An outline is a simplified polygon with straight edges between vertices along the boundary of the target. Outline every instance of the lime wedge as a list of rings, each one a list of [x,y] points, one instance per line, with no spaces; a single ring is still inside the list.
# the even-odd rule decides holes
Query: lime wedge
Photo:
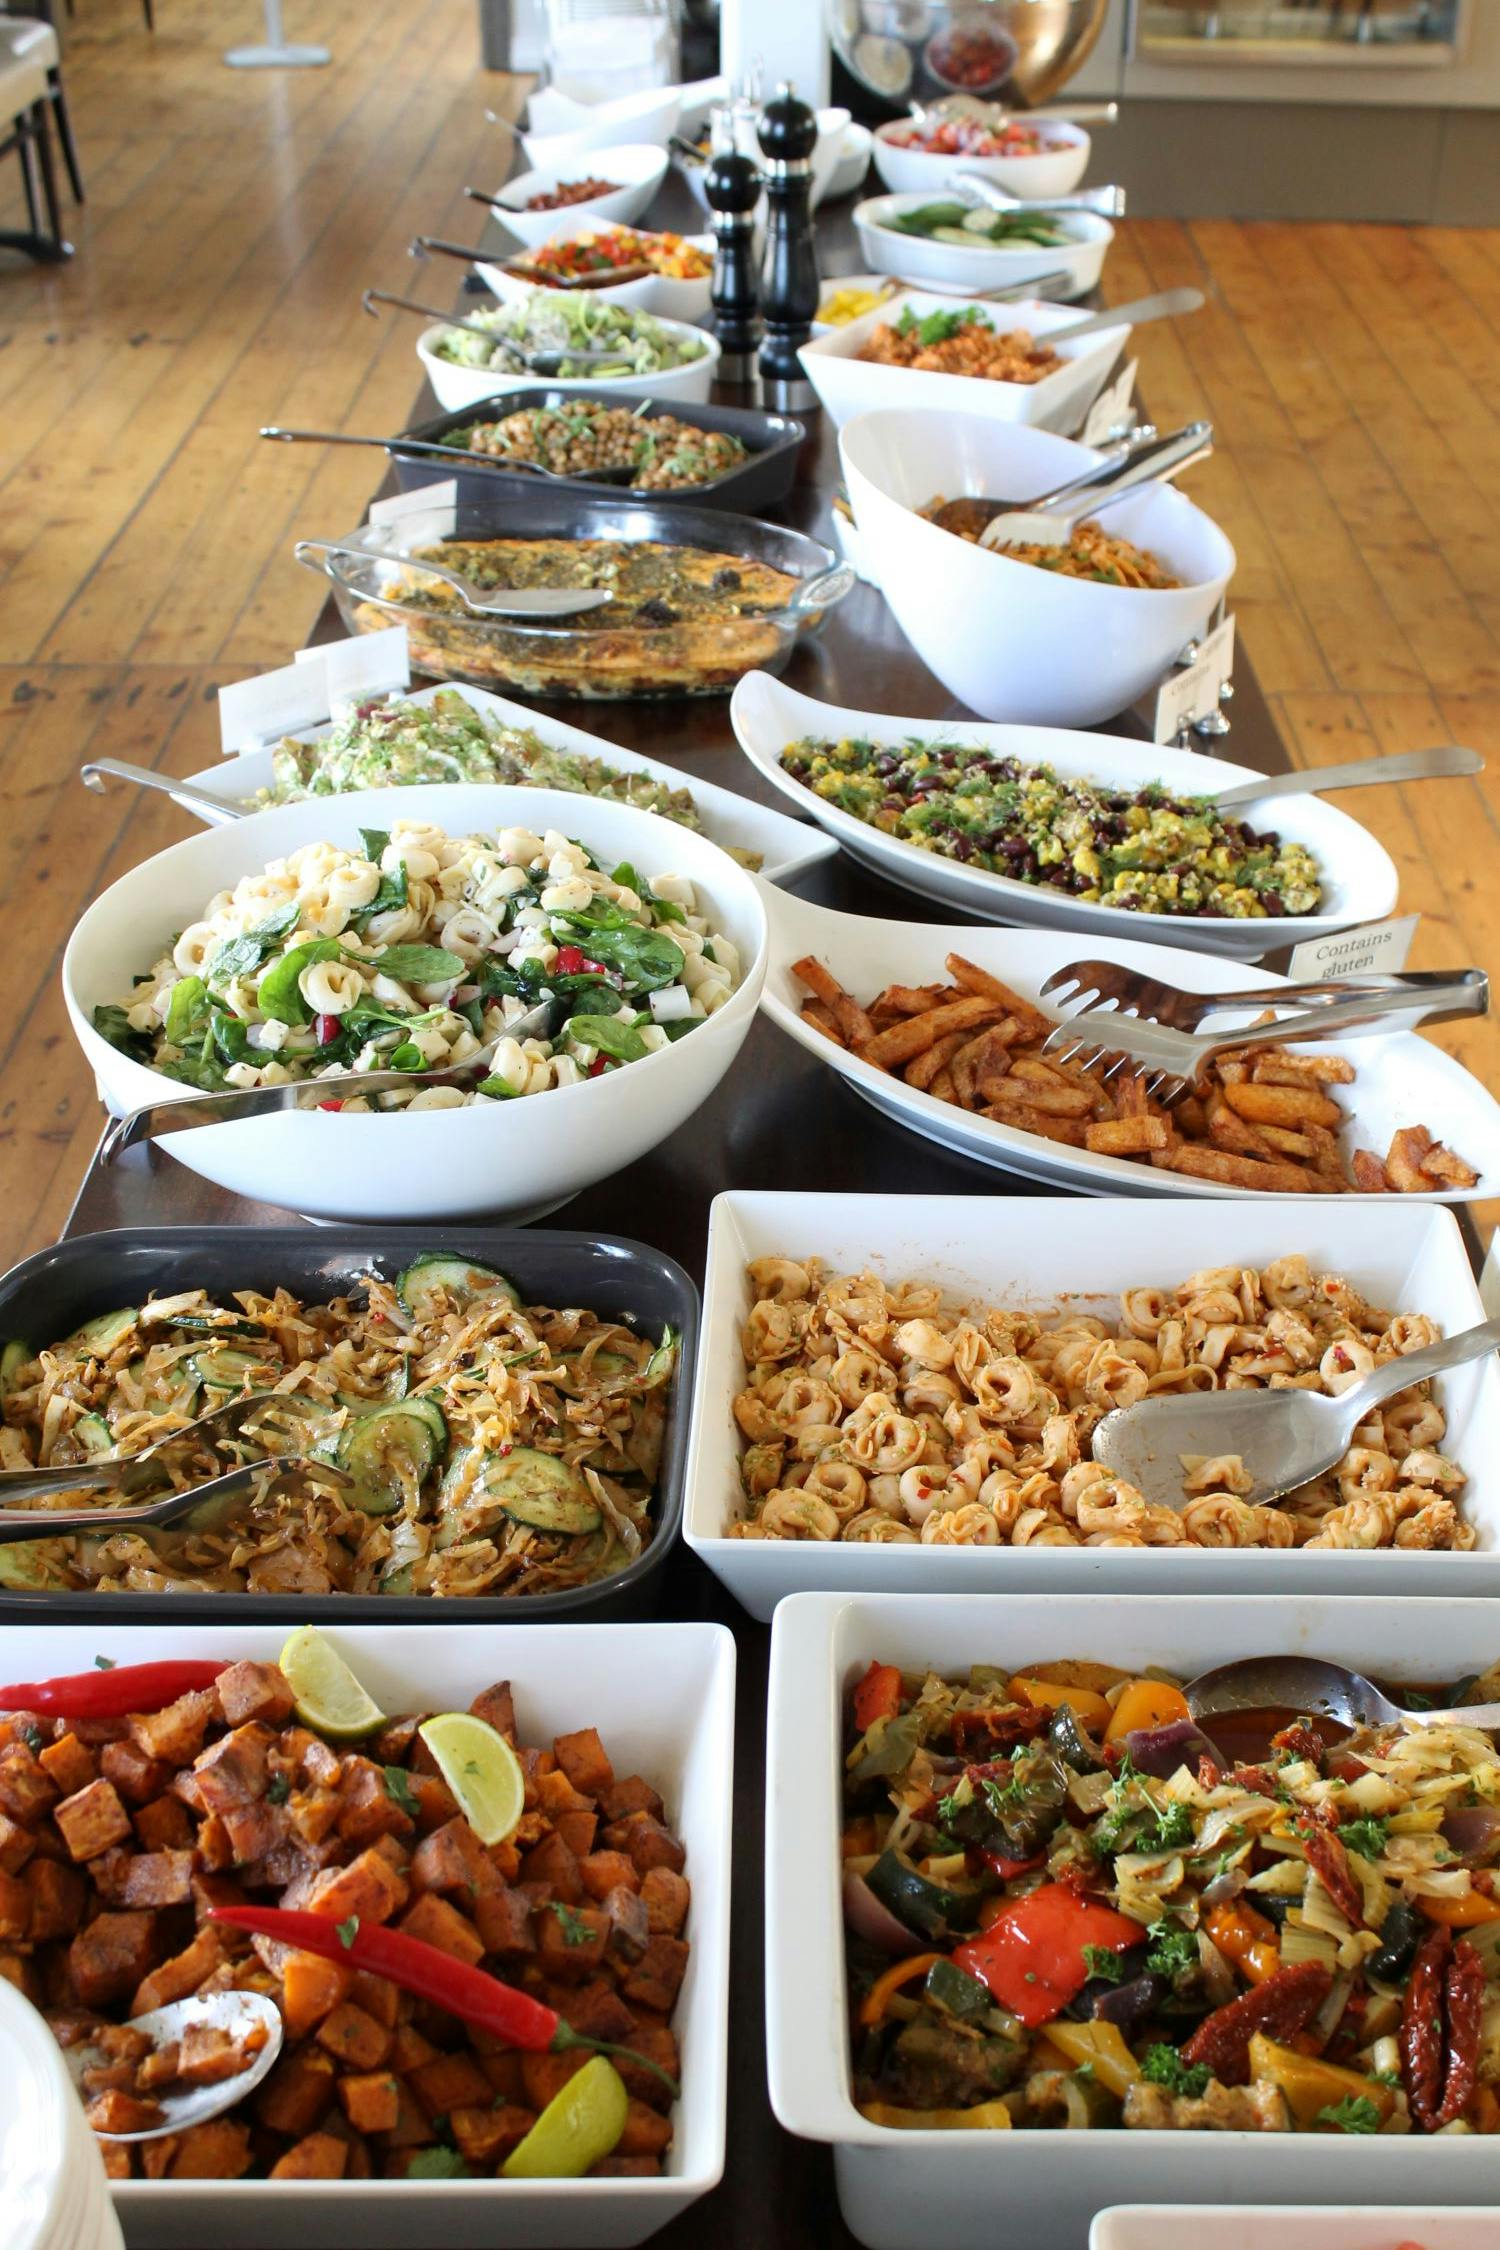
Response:
[[[485,1721],[470,1713],[451,1712],[428,1719],[417,1731],[438,1764],[442,1776],[479,1839],[487,1847],[503,1842],[517,1827],[524,1811],[525,1785],[521,1766],[508,1740]]]
[[[563,2086],[501,2167],[505,2178],[579,2178],[618,2145],[627,2123],[628,2092],[618,2073],[604,2056],[596,2055]]]
[[[385,1723],[385,1716],[332,1645],[313,1626],[304,1626],[292,1634],[281,1651],[279,1665],[293,1692],[297,1717],[308,1727],[332,1740],[354,1740],[367,1735]]]

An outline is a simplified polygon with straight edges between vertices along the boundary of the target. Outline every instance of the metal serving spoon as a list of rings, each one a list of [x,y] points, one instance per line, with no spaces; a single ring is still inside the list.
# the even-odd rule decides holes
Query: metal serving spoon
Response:
[[[1303,769],[1263,777],[1216,793],[1215,802],[1219,809],[1253,804],[1272,797],[1318,793],[1329,790],[1431,778],[1473,775],[1484,770],[1484,759],[1476,750],[1458,745],[1443,745],[1321,768]]]
[[[1420,1729],[1465,1724],[1487,1730],[1500,1728],[1500,1704],[1493,1703],[1438,1710],[1411,1710],[1399,1705],[1364,1676],[1331,1661],[1298,1655],[1248,1658],[1213,1668],[1187,1684],[1184,1691],[1192,1716],[1200,1721],[1231,1711],[1246,1709],[1286,1709],[1326,1716],[1352,1729],[1401,1722]]]
[[[968,496],[946,502],[927,519],[944,529],[958,530],[961,524],[973,522],[981,511],[989,521],[1015,510],[1041,511],[1077,495],[1096,492],[1111,485],[1124,470],[1143,462],[1156,464],[1186,440],[1192,439],[1191,457],[1197,458],[1197,448],[1212,445],[1212,424],[1198,421],[1166,434],[1149,425],[1115,444],[1083,472],[1035,499]],[[1176,466],[1186,465],[1178,458]]]
[[[1212,426],[1197,422],[1136,450],[1108,476],[1086,484],[1080,482],[1066,496],[1008,507],[983,527],[978,545],[997,550],[1016,544],[1065,546],[1078,525],[1135,489],[1183,470],[1207,458],[1212,450]]]
[[[929,103],[913,99],[907,105],[909,114],[919,122],[931,117],[943,122],[965,117],[980,118],[997,131],[1014,121],[1030,124],[1053,122],[1096,123],[1112,124],[1118,120],[1119,104],[1113,101],[1064,104],[1033,110],[1019,111],[1004,103],[987,101],[975,96],[951,95]]]
[[[651,277],[656,269],[644,262],[618,267],[604,266],[597,275],[542,275],[527,266],[522,257],[500,263],[499,269],[511,277],[531,285],[569,292],[608,289],[629,281]],[[485,259],[482,251],[441,238],[418,234],[408,246],[408,255],[420,261],[435,253],[459,259],[477,271],[480,261],[493,266],[495,260]]]
[[[105,794],[105,777],[110,777],[165,794],[180,802],[209,813],[218,819],[243,817],[247,809],[243,804],[232,803],[199,786],[126,761],[106,758],[87,762],[79,770],[79,777],[87,788],[99,794]]]
[[[468,611],[479,617],[565,618],[601,608],[617,597],[609,590],[596,588],[482,588],[453,570],[410,555],[355,544],[314,539],[296,542],[294,558],[319,568],[318,555],[342,554],[358,559],[380,561],[438,579],[456,590]]]
[[[158,2139],[210,2120],[245,2100],[266,2076],[280,2055],[285,2034],[280,2009],[269,1998],[252,1992],[228,1991],[191,1997],[133,2019],[126,2028],[146,2035],[158,2051],[178,2044],[189,2029],[198,2026],[216,2028],[239,2040],[258,2032],[263,2042],[247,2067],[226,2080],[154,2095],[163,2113],[160,2125],[127,2133],[98,2132],[99,2140],[130,2144]],[[85,2043],[61,2049],[66,2066],[85,2103],[91,2096],[81,2083],[85,2069],[106,2059],[102,2051]]]
[[[565,361],[595,365],[619,364],[623,354],[617,349],[564,346],[533,350],[520,345],[492,328],[379,290],[365,289],[362,300],[365,311],[373,313],[377,302],[418,314],[441,325],[477,334],[533,375],[557,378]]]
[[[1267,1504],[1332,1469],[1348,1450],[1355,1431],[1377,1406],[1401,1391],[1500,1348],[1500,1321],[1496,1319],[1387,1362],[1334,1397],[1298,1388],[1200,1392],[1152,1397],[1104,1416],[1092,1435],[1093,1458],[1158,1505],[1183,1507],[1182,1462],[1184,1455],[1238,1456],[1254,1482],[1245,1497],[1252,1504]]]
[[[548,481],[569,485],[581,482],[627,486],[637,473],[633,463],[574,472],[558,472],[537,461],[517,455],[496,454],[414,438],[372,436],[311,431],[265,426],[258,432],[262,438],[291,442],[316,442],[325,444],[379,447],[390,454],[457,459],[470,468],[528,472]]]
[[[47,1509],[0,1506],[0,1546],[21,1541],[124,1531],[158,1531],[171,1528],[208,1536],[224,1528],[239,1512],[241,1497],[259,1481],[290,1470],[315,1468],[321,1479],[344,1487],[357,1481],[340,1467],[302,1452],[264,1455],[195,1486],[168,1493],[157,1501],[126,1508],[111,1506]],[[92,1482],[96,1488],[107,1481],[97,1472],[113,1464],[98,1463]]]
[[[1037,200],[1017,197],[982,175],[960,171],[952,176],[951,186],[999,213],[1024,211],[1040,215],[1053,212],[1086,212],[1112,219],[1122,217],[1126,207],[1126,191],[1117,185],[1103,185],[1069,194]]]

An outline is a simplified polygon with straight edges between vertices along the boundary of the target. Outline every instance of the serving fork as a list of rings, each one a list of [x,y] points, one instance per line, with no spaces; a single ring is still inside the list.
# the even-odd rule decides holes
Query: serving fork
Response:
[[[1132,452],[1110,475],[1087,482],[1080,480],[1056,495],[1006,508],[985,525],[977,544],[997,550],[1016,544],[1065,545],[1078,525],[1134,489],[1158,481],[1206,458],[1212,450],[1212,426],[1198,421]]]
[[[1260,1041],[1317,1040],[1411,1028],[1424,1021],[1447,1021],[1488,1012],[1488,977],[1478,969],[1278,985],[1256,990],[1209,993],[1191,992],[1105,961],[1087,960],[1060,968],[1041,985],[1038,998],[1056,1008],[1072,1005],[1071,1012],[1044,1041],[1043,1053],[1097,1072],[1105,1080],[1132,1064],[1146,1066],[1146,1091],[1166,1104],[1180,1098],[1214,1055]],[[1197,1028],[1212,1016],[1261,1009],[1287,1010],[1270,1022],[1203,1033]]]
[[[494,455],[464,447],[411,437],[380,437],[368,435],[299,430],[276,426],[263,426],[258,433],[264,439],[286,442],[378,447],[393,456],[457,459],[470,469],[494,468],[532,473],[543,480],[569,485],[582,481],[602,484],[629,485],[637,471],[632,463],[573,472],[552,470],[542,462],[517,455]]]
[[[1023,211],[1039,214],[1058,212],[1086,212],[1112,219],[1123,217],[1126,207],[1126,190],[1116,185],[1098,186],[1068,194],[1032,200],[1016,196],[983,175],[970,172],[956,172],[950,184],[968,199],[981,203],[1001,214]]]
[[[569,617],[600,608],[616,598],[610,590],[597,588],[482,588],[452,569],[409,555],[350,542],[304,539],[294,545],[294,558],[315,570],[325,567],[318,558],[327,555],[344,555],[362,560],[382,562],[442,581],[456,591],[469,614],[481,617],[534,617],[546,620]]]

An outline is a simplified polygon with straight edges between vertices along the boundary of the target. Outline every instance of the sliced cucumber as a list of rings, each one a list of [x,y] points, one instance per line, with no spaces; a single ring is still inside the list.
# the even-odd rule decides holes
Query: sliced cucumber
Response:
[[[680,1342],[679,1334],[668,1324],[664,1329],[661,1341],[646,1364],[642,1381],[648,1385],[665,1380],[669,1377],[676,1363]]]
[[[114,1439],[105,1418],[97,1412],[87,1412],[73,1425],[73,1435],[83,1449],[85,1459],[91,1461],[106,1458],[114,1452]]]
[[[393,1512],[402,1502],[410,1484],[419,1484],[435,1463],[447,1439],[447,1426],[439,1408],[431,1398],[419,1398],[380,1406],[350,1421],[337,1443],[337,1463],[356,1479],[355,1501],[367,1513],[381,1515]]]
[[[146,1321],[180,1330],[190,1334],[204,1334],[226,1339],[237,1336],[263,1338],[266,1332],[260,1324],[219,1309],[207,1313],[162,1311],[148,1306],[143,1317]]]
[[[580,1535],[598,1530],[602,1514],[577,1471],[556,1457],[531,1448],[517,1447],[507,1454],[488,1456],[476,1482],[487,1498],[499,1501],[512,1520],[558,1535]]]
[[[62,1348],[79,1358],[106,1358],[137,1325],[140,1316],[137,1308],[126,1307],[92,1318],[77,1329]]]
[[[385,1573],[379,1581],[378,1592],[385,1596],[410,1596],[413,1592],[413,1569],[411,1564],[407,1563]]]
[[[194,1353],[184,1364],[189,1373],[209,1389],[234,1394],[251,1387],[257,1376],[267,1370],[266,1360],[239,1347],[226,1346]]]
[[[420,1255],[397,1277],[397,1295],[403,1307],[414,1320],[424,1321],[437,1315],[440,1298],[445,1298],[451,1307],[461,1308],[481,1297],[500,1293],[513,1305],[521,1302],[518,1290],[505,1276],[480,1264],[442,1253]]]
[[[20,1371],[36,1357],[31,1346],[22,1340],[16,1339],[6,1342],[0,1350],[0,1399],[7,1397],[19,1387]]]

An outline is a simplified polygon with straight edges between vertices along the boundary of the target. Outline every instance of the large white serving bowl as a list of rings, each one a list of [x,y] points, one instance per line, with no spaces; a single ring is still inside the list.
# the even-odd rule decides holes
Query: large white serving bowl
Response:
[[[1245,961],[1393,913],[1398,897],[1398,871],[1380,842],[1345,812],[1313,795],[1287,796],[1247,810],[1253,825],[1306,845],[1320,864],[1324,896],[1319,914],[1237,920],[1138,912],[1084,901],[1062,891],[1026,883],[948,858],[874,827],[806,788],[781,765],[782,751],[798,740],[867,740],[899,748],[914,741],[982,746],[993,754],[1132,792],[1155,780],[1185,796],[1208,795],[1258,778],[1252,769],[1165,746],[1083,731],[912,719],[827,706],[760,671],[739,682],[729,708],[739,745],[765,780],[863,862],[892,882],[963,913],[1004,923],[1195,949]]]
[[[402,698],[423,707],[446,695],[457,695],[494,724],[525,730],[569,755],[600,759],[618,771],[645,773],[675,789],[689,786],[707,837],[724,850],[755,857],[766,880],[785,882],[838,850],[835,836],[738,793],[611,742],[468,682],[429,685]],[[183,809],[210,826],[224,825],[261,810],[257,794],[274,783],[273,747],[269,744],[235,754],[185,779],[225,800],[220,813],[183,799]],[[333,730],[333,721],[299,730],[299,740],[318,740]],[[584,819],[591,799],[579,795],[577,818]]]
[[[690,323],[673,320],[662,323],[680,335],[689,334],[701,348],[695,358],[654,374],[565,378],[573,389],[608,397],[671,399],[700,404],[708,402],[721,349],[718,339]],[[552,387],[559,377],[511,371],[503,366],[483,368],[459,364],[440,355],[435,346],[449,324],[436,322],[418,337],[417,354],[439,405],[449,411],[480,404],[498,392]],[[522,286],[521,294],[539,294]]]
[[[1500,1636],[1492,1603],[1390,1598],[1052,1598],[992,1592],[969,1597],[797,1595],[778,1609],[773,1627],[769,1705],[766,1922],[768,2069],[772,2108],[787,2131],[832,2146],[843,2219],[871,2250],[940,2242],[946,2250],[1082,2250],[1091,2218],[1125,2191],[1146,2202],[1176,2204],[1255,2202],[1271,2184],[1292,2203],[1335,2206],[1339,2227],[1315,2240],[1347,2250],[1394,2250],[1406,2223],[1382,2238],[1343,2228],[1350,2207],[1375,2197],[1422,2206],[1489,2206],[1491,2231],[1437,2240],[1471,2250],[1493,2239],[1500,2188],[1500,2139],[1484,2135],[1366,2136],[1099,2130],[1085,2132],[896,2130],[868,2123],[853,2105],[840,1892],[843,1697],[872,1660],[961,1677],[972,1662],[1010,1668],[1075,1654],[1137,1671],[1154,1664],[1183,1677],[1236,1658],[1284,1652],[1319,1656],[1415,1683],[1454,1679],[1495,1662]],[[1197,2250],[1241,2250],[1242,2238],[1209,2224],[1179,2238]],[[1303,2250],[1292,2225],[1279,2225],[1263,2241],[1276,2250]],[[1167,2236],[1134,2236],[1136,2243],[1166,2250]]]
[[[1101,458],[1099,452],[1054,434],[984,416],[888,410],[857,415],[840,433],[839,453],[863,552],[905,635],[946,688],[982,718],[1058,726],[1092,726],[1120,712],[1160,684],[1189,642],[1212,620],[1235,568],[1235,550],[1214,521],[1168,483],[1145,484],[1108,508],[1104,518],[1108,531],[1156,554],[1183,583],[1171,591],[1126,588],[1073,578],[1017,561],[943,530],[918,513],[940,496],[1039,497]]]
[[[701,324],[710,312],[712,278],[708,273],[697,279],[682,279],[651,272],[635,280],[611,284],[606,277],[592,286],[613,304],[639,309],[675,322]],[[503,264],[476,258],[474,267],[486,285],[501,302],[515,302],[540,285],[508,271]],[[551,243],[618,232],[636,232],[616,221],[604,222],[593,216],[565,212],[556,214],[559,222],[544,240]],[[706,233],[684,237],[692,246],[712,257],[715,237]]]
[[[303,844],[325,839],[358,849],[361,827],[388,830],[397,819],[433,822],[455,836],[514,826],[580,837],[605,867],[629,860],[645,878],[675,872],[693,879],[702,910],[739,950],[743,978],[728,1003],[689,1036],[619,1071],[516,1101],[436,1111],[357,1114],[290,1111],[171,1134],[164,1145],[180,1161],[232,1192],[319,1218],[425,1220],[538,1215],[658,1145],[701,1105],[730,1066],[750,1026],[764,978],[767,942],[764,888],[716,845],[649,812],[560,792],[473,783],[359,792],[279,807],[191,837],[143,862],[109,887],[77,924],[63,960],[63,985],[71,1021],[110,1110],[120,1113],[191,1092],[113,1048],[93,1028],[93,1009],[120,996],[217,892]]]
[[[956,173],[967,172],[989,179],[1006,192],[1033,201],[1065,195],[1075,190],[1088,165],[1091,140],[1084,128],[1060,120],[1037,128],[1044,133],[1046,148],[1031,156],[970,156],[943,154],[900,145],[892,136],[909,128],[909,121],[897,119],[879,127],[874,134],[873,159],[885,189],[896,194],[914,193],[933,201],[949,191]]]
[[[1006,287],[1058,271],[1068,278],[1048,291],[1062,300],[1083,296],[1097,284],[1114,231],[1108,220],[1089,212],[1072,212],[1058,222],[1066,228],[1069,239],[1051,247],[997,245],[976,241],[974,247],[904,233],[890,224],[893,218],[935,199],[927,193],[873,197],[856,204],[853,216],[864,257],[871,268],[916,284],[967,294]]]
[[[1048,1013],[1040,985],[1086,952],[1077,935],[1050,930],[906,923],[835,912],[768,885],[763,890],[771,923],[770,956],[762,1004],[768,1016],[876,1108],[909,1130],[979,1162],[1079,1194],[1265,1201],[1264,1191],[1234,1188],[1121,1157],[1103,1156],[1022,1131],[923,1092],[829,1039],[799,1013],[807,991],[791,973],[791,963],[811,953],[862,1003],[889,984],[945,983],[947,954],[964,954]],[[1345,1114],[1344,1145],[1385,1153],[1397,1128],[1423,1122],[1482,1174],[1475,1188],[1435,1190],[1431,1200],[1463,1203],[1500,1193],[1500,1106],[1485,1086],[1450,1055],[1413,1032],[1357,1038],[1335,1046],[1355,1066],[1355,1081],[1340,1089]],[[1205,953],[1112,939],[1108,958],[1124,969],[1166,978],[1184,990],[1227,994],[1284,983],[1263,969]],[[1404,1198],[1384,1193],[1363,1198],[1386,1209]]]
[[[1429,2203],[1326,2207],[1261,2204],[1230,2206],[1217,2202],[1173,2205],[1137,2204],[1115,2206],[1096,2215],[1089,2233],[1088,2250],[1224,2250],[1398,2250],[1403,2243],[1420,2245],[1420,2250],[1494,2250],[1498,2217],[1494,2207],[1442,2208]]]
[[[1081,317],[1067,307],[1037,298],[1001,304],[969,300],[999,335],[1020,329],[1054,346],[1065,364],[1036,383],[1009,382],[864,361],[858,356],[875,331],[910,310],[914,318],[966,310],[965,301],[941,294],[907,291],[842,327],[824,327],[799,351],[801,365],[836,427],[862,412],[890,409],[973,414],[1065,433],[1078,429],[1130,335],[1129,323],[1095,333],[1070,347],[1065,334]]]
[[[618,1772],[640,1771],[662,1791],[669,1821],[685,1845],[692,1889],[689,1963],[673,2020],[682,2052],[682,2093],[673,2115],[674,2140],[661,2177],[520,2181],[493,2179],[290,2181],[204,2179],[118,2182],[112,2195],[131,2250],[263,2250],[272,2242],[281,2250],[401,2250],[435,2242],[459,2250],[497,2244],[575,2250],[638,2244],[716,2185],[722,2173],[725,2133],[735,1647],[724,1626],[701,1623],[533,1625],[343,1625],[329,1636],[385,1712],[464,1710],[483,1688],[504,1677],[512,1681],[522,1739],[547,1747],[556,1733],[596,1724]],[[163,1657],[276,1662],[285,1629],[231,1621],[166,1628],[120,1625],[92,1616],[87,1623],[0,1627],[0,1663],[8,1680],[92,1670],[96,1657],[127,1663]]]
[[[574,162],[580,155],[621,145],[652,145],[664,150],[677,127],[681,108],[681,94],[677,87],[645,89],[598,105],[573,105],[589,114],[563,131],[523,133],[520,143],[528,163],[539,170],[558,169]]]
[[[668,169],[668,157],[663,146],[635,141],[610,147],[607,162],[565,162],[528,170],[510,179],[498,190],[495,220],[531,247],[550,238],[564,215],[629,223],[639,218],[656,193]],[[583,177],[600,177],[618,183],[610,193],[559,209],[528,211],[525,206],[534,195],[554,192],[563,182]]]
[[[1148,1284],[1171,1287],[1207,1266],[1261,1269],[1294,1249],[1390,1309],[1427,1314],[1451,1335],[1485,1317],[1454,1214],[1417,1200],[1390,1196],[1377,1224],[1347,1198],[1268,1198],[1196,1204],[1001,1196],[812,1194],[730,1190],[712,1204],[686,1488],[684,1539],[754,1617],[767,1619],[780,1598],[803,1591],[1017,1594],[1103,1592],[1368,1594],[1378,1592],[1495,1596],[1500,1587],[1500,1365],[1494,1357],[1441,1377],[1436,1390],[1449,1422],[1443,1448],[1470,1473],[1461,1501],[1479,1541],[1471,1552],[1025,1546],[993,1548],[729,1537],[744,1507],[739,1465],[744,1443],[731,1411],[748,1373],[740,1338],[754,1299],[746,1264],[761,1257],[820,1258],[830,1276],[873,1270],[888,1282],[934,1282],[954,1304],[1093,1311],[1117,1319],[1122,1290]]]

